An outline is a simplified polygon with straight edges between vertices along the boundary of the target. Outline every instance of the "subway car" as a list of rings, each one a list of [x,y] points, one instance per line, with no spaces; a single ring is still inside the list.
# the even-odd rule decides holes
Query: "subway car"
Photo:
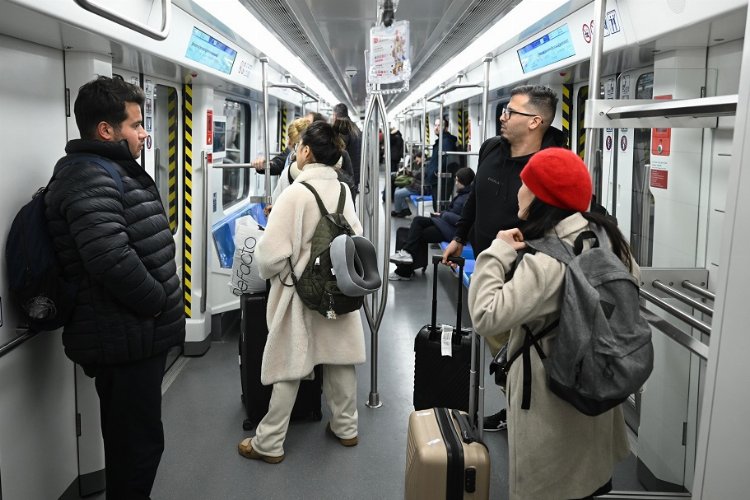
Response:
[[[79,137],[73,108],[81,86],[99,76],[119,78],[143,89],[142,124],[146,137],[138,162],[155,184],[172,234],[186,322],[184,343],[169,350],[161,390],[165,447],[151,492],[153,499],[277,498],[282,499],[403,499],[407,469],[407,427],[413,407],[415,335],[430,319],[435,280],[439,322],[472,324],[466,305],[472,265],[463,274],[444,266],[419,270],[408,280],[388,280],[397,232],[434,208],[423,191],[408,200],[412,217],[391,217],[391,171],[411,162],[415,153],[438,156],[438,189],[432,195],[438,208],[451,197],[453,169],[436,134],[443,119],[456,140],[455,163],[477,170],[482,142],[501,134],[500,120],[516,86],[545,85],[560,99],[553,124],[590,169],[596,199],[616,221],[640,267],[640,300],[652,331],[655,364],[646,385],[622,403],[631,454],[615,468],[611,491],[598,498],[699,498],[709,500],[750,498],[750,399],[747,370],[750,280],[750,176],[742,174],[750,105],[750,61],[744,57],[749,4],[744,0],[339,0],[317,1],[285,0],[0,0],[0,109],[6,121],[0,138],[0,245],[4,250],[13,217],[48,180],[68,141]],[[382,288],[365,298],[362,316],[368,360],[357,368],[358,446],[344,448],[325,434],[328,407],[322,402],[322,421],[292,421],[287,434],[285,462],[275,466],[239,457],[236,443],[254,434],[243,404],[238,344],[242,331],[260,320],[241,313],[241,294],[231,286],[236,222],[248,214],[260,221],[280,178],[259,167],[289,148],[287,130],[292,121],[315,111],[329,121],[340,102],[363,133],[356,210],[377,252]],[[63,352],[62,330],[40,331],[27,325],[9,289],[7,261],[3,260],[0,283],[0,500],[112,498],[119,492],[108,491],[98,395],[93,380]],[[509,498],[508,431],[482,433],[490,458],[489,499]],[[506,398],[487,372],[491,359],[483,349],[478,360],[478,413],[487,417],[506,407]],[[402,141],[389,141],[398,129]],[[443,253],[437,243],[428,252]]]

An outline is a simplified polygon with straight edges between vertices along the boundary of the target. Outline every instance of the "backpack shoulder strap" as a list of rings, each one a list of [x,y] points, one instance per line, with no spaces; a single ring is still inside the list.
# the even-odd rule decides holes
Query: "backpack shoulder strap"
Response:
[[[568,244],[564,242],[559,238],[550,236],[545,236],[545,237],[533,240],[527,240],[526,242],[527,246],[539,252],[546,254],[567,265],[568,265],[575,255],[572,247]]]
[[[75,161],[87,161],[95,164],[107,171],[114,181],[119,192],[122,196],[124,193],[124,188],[121,176],[111,160],[109,160],[101,156],[87,153],[73,153],[66,156],[56,170],[55,175],[64,168]]]
[[[324,217],[329,214],[319,195],[315,189],[308,183],[303,181],[301,184],[311,191],[315,198],[318,205],[319,209]]]
[[[343,214],[343,210],[346,198],[344,183],[340,183],[340,194],[337,206],[336,213],[339,214]]]

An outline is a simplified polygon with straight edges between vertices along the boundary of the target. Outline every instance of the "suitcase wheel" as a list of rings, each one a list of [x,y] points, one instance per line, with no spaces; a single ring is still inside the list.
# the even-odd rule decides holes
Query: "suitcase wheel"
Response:
[[[247,431],[252,430],[254,426],[253,422],[249,419],[244,419],[243,424],[242,423],[243,430]]]

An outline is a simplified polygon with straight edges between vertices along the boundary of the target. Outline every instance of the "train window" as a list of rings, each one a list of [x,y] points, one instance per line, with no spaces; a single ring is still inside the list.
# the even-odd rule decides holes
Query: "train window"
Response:
[[[177,210],[177,165],[178,109],[178,94],[176,88],[157,84],[154,93],[154,124],[153,135],[155,150],[155,182],[163,204],[167,212],[170,228],[174,235],[177,230],[178,223]]]
[[[247,104],[226,99],[224,106],[223,114],[226,118],[225,133],[225,156],[222,163],[248,163],[250,156],[249,146],[250,122],[250,110]],[[250,181],[251,173],[249,168],[223,169],[223,185],[222,204],[225,209],[242,200],[246,199],[250,194]]]

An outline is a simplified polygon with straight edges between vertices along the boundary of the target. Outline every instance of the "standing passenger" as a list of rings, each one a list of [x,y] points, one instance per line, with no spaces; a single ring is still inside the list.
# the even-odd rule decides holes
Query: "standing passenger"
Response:
[[[480,161],[471,191],[457,226],[456,235],[443,254],[443,262],[447,264],[447,256],[460,256],[472,233],[471,244],[475,257],[489,247],[498,231],[522,226],[517,214],[518,206],[516,194],[521,184],[519,175],[531,156],[542,148],[566,146],[566,138],[563,132],[551,126],[555,116],[558,99],[552,90],[543,86],[518,86],[511,91],[511,98],[500,117],[501,131],[500,136],[489,139],[482,144],[479,154]],[[505,409],[484,419],[484,430],[497,431],[505,428]],[[502,339],[488,337],[487,342],[493,356],[498,352],[502,344]]]
[[[340,140],[330,124],[314,121],[303,133],[297,151],[297,162],[300,172],[293,184],[283,191],[275,204],[263,237],[258,243],[256,253],[261,277],[271,280],[267,314],[269,330],[261,368],[261,383],[273,386],[268,412],[257,426],[256,435],[239,442],[238,451],[242,456],[276,464],[284,459],[284,443],[292,410],[301,379],[311,376],[316,365],[323,365],[323,391],[332,415],[326,431],[336,437],[343,446],[355,446],[358,442],[358,416],[356,400],[357,385],[355,365],[366,362],[364,335],[359,311],[338,315],[336,319],[328,319],[303,304],[292,283],[289,259],[293,262],[295,275],[300,276],[309,261],[313,234],[322,216],[314,195],[302,183],[307,183],[314,187],[328,211],[335,211],[341,190],[336,171],[332,167],[341,157]],[[362,234],[362,226],[356,215],[349,190],[345,188],[346,197],[343,214],[356,234]]]
[[[448,131],[449,123],[447,118],[443,117],[442,119],[436,119],[434,131],[436,135],[436,139],[432,149],[432,154],[426,168],[425,182],[431,186],[431,192],[433,203],[433,211],[439,212],[441,208],[437,199],[438,191],[438,170],[439,142],[443,141],[442,150],[444,155],[457,150],[457,137],[453,135]],[[452,182],[445,182],[441,194],[445,199],[449,199],[454,186]],[[447,157],[444,157],[442,163],[444,173],[448,172]]]
[[[149,497],[164,447],[164,438],[161,417],[161,386],[168,348],[183,344],[185,333],[184,304],[175,262],[175,244],[158,190],[153,180],[138,162],[147,135],[143,127],[141,110],[145,97],[141,89],[118,78],[99,77],[81,87],[73,108],[81,138],[69,141],[65,148],[67,153],[83,153],[100,156],[118,172],[122,182],[122,193],[116,181],[106,170],[87,159],[74,161],[54,175],[45,198],[47,218],[55,249],[67,281],[79,283],[75,307],[62,332],[66,355],[94,379],[100,402],[108,499],[145,499]]]
[[[349,118],[347,105],[340,103],[333,107],[333,128],[341,137],[345,144],[345,148],[350,158],[353,172],[353,179],[355,187],[354,194],[359,193],[361,155],[361,140],[362,142],[361,132],[355,123]]]
[[[566,265],[541,252],[524,256],[507,282],[505,277],[527,241],[550,235],[569,243],[571,252],[577,236],[590,229],[590,223],[596,223],[606,230],[613,251],[637,275],[638,269],[632,260],[628,244],[610,217],[587,213],[592,193],[591,180],[587,168],[574,152],[562,148],[550,148],[535,154],[521,173],[522,184],[517,194],[518,217],[526,222],[523,229],[515,228],[499,231],[488,249],[478,256],[469,292],[469,307],[474,327],[480,335],[509,331],[508,359],[525,345],[525,327],[535,334],[559,319]],[[528,347],[528,353],[511,365],[507,378],[510,499],[571,499],[603,494],[610,490],[614,464],[628,456],[629,448],[621,406],[594,417],[584,414],[549,390],[539,350]],[[526,369],[530,369],[531,399],[529,409],[521,409]],[[542,353],[549,354],[558,331],[557,327],[539,341]]]

